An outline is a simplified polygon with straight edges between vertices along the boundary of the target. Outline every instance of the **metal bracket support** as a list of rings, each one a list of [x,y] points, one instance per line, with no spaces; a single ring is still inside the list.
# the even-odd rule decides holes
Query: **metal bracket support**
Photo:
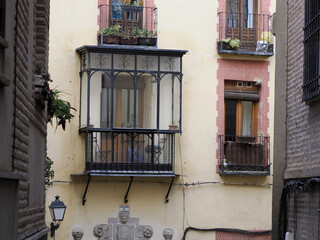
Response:
[[[172,177],[172,178],[168,191],[166,195],[165,200],[166,203],[169,202],[169,196],[173,183],[175,177]]]
[[[128,195],[133,181],[134,177],[132,176],[130,176],[131,179],[127,190],[126,194],[124,198],[124,202],[127,203],[128,201]]]
[[[84,194],[82,198],[82,205],[84,206],[86,202],[86,196],[89,185],[91,179],[91,175],[89,173],[88,175],[88,179],[87,184],[85,189]]]

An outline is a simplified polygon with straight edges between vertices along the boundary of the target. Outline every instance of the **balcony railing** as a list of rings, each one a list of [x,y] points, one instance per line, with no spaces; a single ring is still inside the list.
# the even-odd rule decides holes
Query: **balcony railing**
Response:
[[[231,136],[219,135],[220,143],[220,150],[219,173],[222,174],[245,175],[270,175],[270,138],[262,136]]]
[[[112,44],[119,44],[142,45],[149,45],[153,46],[156,45],[157,33],[157,8],[155,7],[144,6],[126,5],[118,3],[110,5],[105,4],[99,5],[99,16],[98,21],[100,33],[104,29],[112,26],[119,25],[120,27],[118,36],[120,40],[119,42],[112,42]],[[133,33],[133,29],[145,30],[142,32],[149,36],[138,36]],[[106,43],[101,33],[98,37],[98,44]],[[128,37],[135,37],[135,41],[128,41]],[[146,41],[145,37],[146,38],[152,38],[152,41]],[[121,42],[121,37],[126,41]]]
[[[257,55],[273,56],[273,38],[271,33],[272,31],[271,27],[272,19],[271,15],[261,14],[248,14],[233,12],[220,12],[219,15],[219,30],[218,53],[242,54]],[[233,48],[228,44],[222,43],[227,39],[240,39],[240,46]]]
[[[133,175],[137,174],[148,175],[160,175],[173,174],[173,170],[175,141],[174,133],[157,133],[139,132],[127,130],[123,130],[115,132],[86,132],[86,172],[98,172],[112,174],[124,174]]]

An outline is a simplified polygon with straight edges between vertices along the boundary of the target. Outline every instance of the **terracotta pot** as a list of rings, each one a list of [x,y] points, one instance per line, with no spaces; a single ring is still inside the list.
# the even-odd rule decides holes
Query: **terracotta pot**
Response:
[[[169,125],[169,130],[179,130],[179,126],[177,125]]]

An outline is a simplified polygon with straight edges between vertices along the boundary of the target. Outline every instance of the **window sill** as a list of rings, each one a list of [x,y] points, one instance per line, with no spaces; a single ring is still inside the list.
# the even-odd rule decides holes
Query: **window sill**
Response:
[[[262,52],[250,51],[234,50],[226,50],[218,49],[218,54],[222,54],[237,55],[242,55],[257,56],[270,57],[274,55],[274,53],[272,52]]]
[[[270,174],[270,165],[264,166],[256,166],[236,165],[230,165],[226,167],[222,166],[224,165],[219,165],[219,175],[245,175],[264,176],[269,176]]]
[[[150,174],[146,173],[131,172],[133,173],[125,172],[127,173],[116,171],[88,171],[81,173],[71,174],[72,181],[73,180],[77,182],[86,182],[89,175],[93,177],[93,181],[106,181],[110,180],[115,181],[122,181],[126,182],[130,181],[130,177],[135,177],[139,183],[139,181],[147,181],[149,182],[156,181],[158,182],[160,179],[162,183],[167,178],[169,183],[170,178],[180,176],[173,172],[169,172],[158,174],[154,173]]]

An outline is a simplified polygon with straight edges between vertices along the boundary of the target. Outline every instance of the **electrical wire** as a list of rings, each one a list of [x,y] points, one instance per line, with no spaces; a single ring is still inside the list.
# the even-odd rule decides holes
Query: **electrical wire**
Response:
[[[192,230],[195,231],[206,232],[217,231],[222,232],[237,233],[244,234],[252,236],[256,236],[267,235],[271,234],[271,232],[270,230],[266,231],[250,231],[238,229],[224,228],[214,228],[204,229],[192,227],[189,227],[185,229],[184,234],[182,238],[182,240],[185,240],[188,232]]]

